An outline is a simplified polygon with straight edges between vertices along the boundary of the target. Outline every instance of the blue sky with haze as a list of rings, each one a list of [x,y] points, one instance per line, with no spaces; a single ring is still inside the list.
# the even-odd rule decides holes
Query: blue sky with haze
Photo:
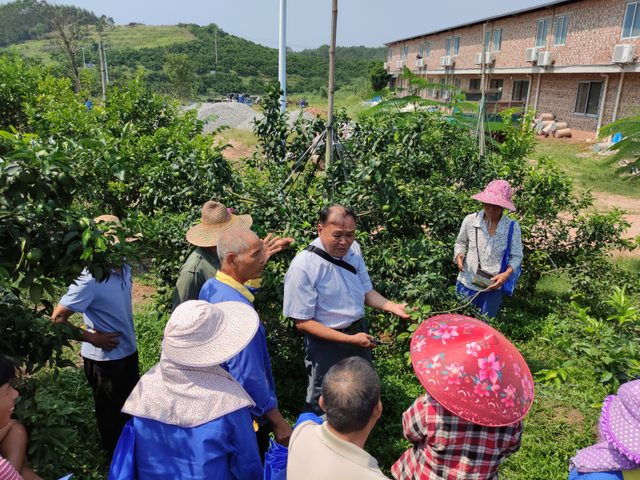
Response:
[[[337,43],[341,46],[365,45],[371,47],[402,38],[490,16],[522,9],[548,2],[549,0],[454,0],[443,1],[421,0],[339,0],[339,9]],[[202,25],[216,23],[224,30],[235,35],[275,48],[278,44],[279,0],[107,0],[56,0],[57,4],[72,4],[113,18],[118,25],[136,22],[152,25],[174,25],[181,22]],[[288,0],[287,45],[296,50],[316,47],[329,43],[330,35],[331,0]]]

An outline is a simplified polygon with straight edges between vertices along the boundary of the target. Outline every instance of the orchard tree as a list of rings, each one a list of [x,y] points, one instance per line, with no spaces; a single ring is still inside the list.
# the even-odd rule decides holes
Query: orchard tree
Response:
[[[380,61],[375,61],[371,63],[369,71],[369,77],[373,91],[377,92],[381,90],[386,87],[390,77],[384,67],[384,63]]]
[[[171,80],[176,91],[177,92],[180,103],[184,104],[184,97],[190,97],[191,87],[194,80],[194,65],[187,54],[167,54],[165,57],[164,70]]]

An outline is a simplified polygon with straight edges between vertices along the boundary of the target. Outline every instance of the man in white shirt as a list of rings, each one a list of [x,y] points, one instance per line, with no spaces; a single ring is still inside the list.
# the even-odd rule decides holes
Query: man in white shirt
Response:
[[[364,319],[365,305],[395,314],[407,320],[410,316],[405,311],[406,303],[398,304],[388,300],[374,290],[365,265],[360,247],[355,241],[356,215],[352,209],[341,206],[330,206],[321,211],[318,228],[318,238],[294,258],[284,280],[283,315],[295,320],[296,328],[305,335],[307,383],[308,388],[304,411],[323,414],[318,402],[323,378],[327,371],[339,361],[352,356],[359,356],[371,361],[371,350],[377,345],[372,342]]]
[[[287,468],[287,480],[380,480],[386,478],[379,469],[376,459],[363,450],[365,443],[376,422],[380,418],[382,410],[379,379],[372,365],[361,357],[350,357],[333,366],[327,373],[324,378],[320,403],[326,412],[327,421],[318,426],[313,420],[301,423],[294,431],[290,441]]]

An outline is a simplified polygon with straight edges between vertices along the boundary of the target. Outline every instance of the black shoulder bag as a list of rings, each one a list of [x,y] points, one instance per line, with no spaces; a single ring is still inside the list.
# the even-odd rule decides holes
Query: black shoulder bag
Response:
[[[305,250],[315,254],[319,256],[325,260],[350,272],[353,274],[357,274],[355,267],[342,260],[337,260],[330,255],[325,251],[312,245],[310,245],[305,248]]]

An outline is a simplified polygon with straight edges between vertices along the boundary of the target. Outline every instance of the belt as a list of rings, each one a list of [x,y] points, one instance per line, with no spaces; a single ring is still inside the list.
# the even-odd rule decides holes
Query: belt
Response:
[[[361,327],[362,323],[362,319],[360,319],[355,321],[346,327],[339,329],[334,329],[337,331],[343,333],[348,333],[353,332],[357,330]]]

